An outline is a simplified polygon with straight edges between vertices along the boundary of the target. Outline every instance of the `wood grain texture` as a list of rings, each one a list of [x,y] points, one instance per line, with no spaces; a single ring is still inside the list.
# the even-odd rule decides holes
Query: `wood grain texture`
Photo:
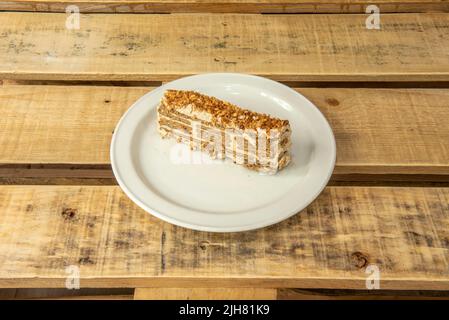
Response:
[[[79,7],[81,12],[112,13],[168,13],[181,12],[185,13],[198,12],[238,13],[365,13],[366,6],[374,4],[367,0],[248,0],[241,1],[237,0],[173,0],[169,1],[159,0],[79,0],[75,1],[59,0],[18,0],[14,1],[0,1],[0,10],[52,12],[65,12],[68,5],[75,5]],[[379,7],[381,12],[434,12],[438,11],[449,12],[449,4],[443,0],[378,0],[375,4]]]
[[[449,173],[449,126],[445,125],[449,122],[449,90],[387,89],[301,89],[300,91],[319,107],[329,121],[336,137],[338,154],[337,159],[338,166],[335,173],[422,173],[445,174]]]
[[[121,15],[99,14],[81,15],[80,30],[65,29],[67,15],[54,13],[42,14],[0,12],[0,78],[9,79],[49,80],[164,81],[187,75],[205,72],[239,72],[263,75],[277,80],[290,81],[449,81],[449,14],[442,13],[422,14],[383,14],[381,20],[381,30],[368,30],[365,25],[366,15],[244,15],[184,14],[162,15]]]
[[[125,88],[79,87],[64,86],[56,87],[38,86],[34,87],[20,86],[5,86],[0,88],[0,113],[5,116],[0,118],[0,127],[1,163],[43,163],[88,164],[85,168],[85,175],[94,164],[109,164],[109,144],[116,124],[122,115],[137,98],[150,90],[145,88]],[[55,166],[55,170],[62,169]],[[28,169],[33,170],[33,166]]]
[[[397,188],[329,187],[303,212],[279,224],[259,230],[242,233],[211,233],[191,231],[162,222],[137,207],[116,187],[42,186],[0,186],[0,287],[65,287],[67,265],[80,266],[81,288],[94,287],[209,287],[312,288],[365,289],[366,274],[365,267],[370,264],[376,264],[380,271],[380,289],[449,290],[448,248],[449,244],[449,188]]]
[[[70,290],[63,288],[52,289],[44,288],[21,288],[19,289],[0,289],[0,298],[4,300],[44,300],[48,299],[55,300],[112,300],[110,299],[119,300],[129,300],[133,299],[133,289],[129,288],[104,289],[86,288],[75,290]]]
[[[109,159],[109,146],[113,131],[120,117],[130,105],[152,88],[93,87],[71,86],[2,86],[0,92],[0,176],[5,179],[33,177],[38,178],[112,178]],[[336,175],[370,174],[374,176],[389,174],[414,175],[424,181],[423,175],[439,175],[439,181],[445,180],[449,173],[449,89],[328,89],[305,88],[298,91],[319,107],[331,124],[337,143],[337,156]]]
[[[278,300],[449,300],[449,293],[446,291],[424,291],[416,290],[412,291],[384,290],[348,290],[304,289],[279,289],[277,297]]]
[[[135,288],[134,300],[276,300],[277,296],[277,289],[251,288]]]

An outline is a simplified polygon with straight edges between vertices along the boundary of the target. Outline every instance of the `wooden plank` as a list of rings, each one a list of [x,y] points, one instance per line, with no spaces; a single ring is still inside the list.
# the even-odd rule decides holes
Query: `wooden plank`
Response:
[[[14,289],[12,288],[10,289],[0,289],[0,298],[1,300],[5,300],[14,299],[15,296],[18,289]]]
[[[336,137],[338,154],[337,159],[338,166],[335,173],[385,173],[420,174],[424,173],[441,174],[449,174],[449,127],[444,124],[449,122],[448,108],[449,104],[449,90],[389,89],[301,89],[300,91],[320,108],[330,123]]]
[[[52,178],[112,178],[109,159],[109,145],[116,123],[128,107],[151,88],[61,86],[2,86],[0,91],[0,176],[4,179],[21,177]],[[330,89],[305,88],[297,90],[319,107],[331,124],[337,141],[337,164],[334,174],[346,176],[353,180],[364,180],[354,174],[369,174],[373,180],[375,175],[401,175],[407,175],[421,181],[426,180],[425,175],[433,175],[436,181],[447,181],[449,170],[449,95],[449,89]]]
[[[134,300],[276,300],[277,294],[277,289],[251,288],[138,288],[135,289]]]
[[[276,289],[250,288],[135,288],[134,300],[234,300],[449,300],[449,291],[425,291],[415,290],[411,291],[401,290],[349,290],[327,289],[292,289],[288,288]]]
[[[368,30],[365,25],[366,15],[244,15],[184,14],[162,15],[119,15],[101,14],[81,15],[80,30],[66,30],[67,15],[55,13],[44,14],[0,12],[1,23],[0,28],[0,78],[11,79],[45,80],[164,81],[186,75],[207,72],[241,72],[267,76],[277,80],[290,81],[449,81],[449,14],[442,13],[422,14],[383,14],[381,20],[381,30]]]
[[[77,5],[81,12],[106,13],[114,12],[119,13],[183,13],[204,12],[227,13],[365,13],[366,6],[374,4],[367,0],[281,0],[247,0],[243,1],[233,0],[173,0],[169,1],[157,0],[81,0],[75,1],[59,0],[18,0],[14,1],[0,1],[0,10],[54,12],[65,12],[68,5]],[[443,0],[377,0],[375,3],[382,13],[393,12],[434,12],[438,11],[449,12],[449,4]]]
[[[35,300],[134,300],[134,299],[133,295],[95,295],[93,296],[64,296],[58,297],[44,298],[32,299]]]
[[[376,290],[334,290],[312,289],[279,289],[277,299],[280,300],[449,300],[449,291],[420,291]]]
[[[124,289],[116,288],[118,289],[104,289],[86,288],[75,290],[70,290],[63,288],[54,289],[42,288],[23,288],[19,289],[0,289],[0,296],[2,299],[37,300],[49,299],[53,300],[57,299],[66,300],[109,300],[113,299],[124,300],[129,300],[133,299],[133,289],[124,288]]]
[[[449,188],[326,187],[317,200],[301,213],[279,224],[256,231],[240,233],[210,233],[193,231],[173,226],[154,218],[133,204],[118,187],[40,186],[0,186],[0,287],[65,287],[68,266],[79,266],[80,288],[95,287],[166,287],[204,287],[317,288],[366,289],[366,266],[374,264],[380,269],[380,289],[415,290],[449,290],[448,248],[449,244]]]
[[[0,88],[0,112],[5,115],[0,120],[1,133],[0,138],[1,151],[0,163],[43,163],[86,164],[83,175],[87,175],[92,165],[101,164],[109,164],[109,145],[116,123],[129,106],[140,96],[150,90],[146,88],[85,87],[77,86],[62,86],[58,87],[36,86],[5,86]],[[57,171],[58,167],[52,168]]]

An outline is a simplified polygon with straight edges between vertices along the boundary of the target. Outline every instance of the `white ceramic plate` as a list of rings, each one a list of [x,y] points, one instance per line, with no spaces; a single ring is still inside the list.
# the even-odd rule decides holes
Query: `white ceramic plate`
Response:
[[[332,131],[327,121],[317,108],[306,98],[284,85],[264,78],[241,74],[220,73],[197,75],[180,79],[166,84],[141,97],[124,115],[117,125],[111,144],[111,156],[112,168],[119,185],[132,200],[146,211],[170,223],[197,230],[220,232],[244,231],[263,227],[279,222],[301,211],[316,198],[326,185],[335,166],[336,146]],[[199,152],[191,152],[173,139],[161,139],[157,130],[157,106],[165,89],[180,89],[193,90],[222,99],[249,109],[289,120],[292,130],[292,163],[276,175],[263,175],[227,161],[207,161],[208,157]]]

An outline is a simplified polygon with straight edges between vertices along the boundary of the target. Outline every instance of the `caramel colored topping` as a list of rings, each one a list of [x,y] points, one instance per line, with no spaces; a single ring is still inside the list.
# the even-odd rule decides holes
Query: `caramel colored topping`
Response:
[[[167,90],[164,95],[165,103],[167,107],[175,109],[184,107],[188,105],[192,106],[194,111],[205,112],[211,115],[212,119],[212,124],[229,128],[250,129],[265,129],[268,131],[271,129],[280,129],[289,125],[288,120],[283,120],[269,116],[270,115],[255,112],[241,108],[228,102],[223,101],[216,98],[204,95],[193,91],[171,90]]]

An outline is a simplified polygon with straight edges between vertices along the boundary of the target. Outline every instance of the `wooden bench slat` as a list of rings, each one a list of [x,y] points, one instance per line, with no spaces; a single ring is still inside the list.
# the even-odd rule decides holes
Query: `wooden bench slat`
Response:
[[[253,288],[135,288],[134,300],[277,300],[277,289]]]
[[[449,81],[449,13],[417,14],[382,14],[381,19],[381,30],[368,30],[365,25],[366,15],[325,14],[321,15],[220,15],[208,14],[138,15],[117,15],[101,14],[81,15],[80,30],[67,30],[66,25],[67,14],[58,13],[38,14],[5,12],[0,14],[1,21],[0,30],[0,78],[37,80],[156,81],[169,80],[180,76],[205,72],[239,72],[257,74],[285,81]]]
[[[2,300],[8,299],[21,300],[99,300],[110,300],[114,299],[127,300],[132,300],[134,297],[134,290],[130,288],[107,289],[81,288],[78,290],[71,290],[64,288],[21,288],[19,289],[0,289],[0,296]]]
[[[72,265],[80,267],[80,288],[95,287],[251,287],[270,288],[277,287],[366,289],[366,265],[374,264],[380,269],[380,289],[415,290],[449,290],[448,248],[449,244],[449,188],[328,187],[319,198],[301,213],[279,224],[256,231],[229,234],[197,232],[167,224],[153,217],[133,204],[117,186],[0,186],[0,287],[64,287],[68,274],[66,268]]]
[[[277,293],[277,299],[280,300],[449,300],[449,293],[445,291],[414,290],[410,291],[398,290],[352,290],[304,289],[279,289]]]
[[[17,0],[13,1],[0,1],[0,10],[54,12],[65,12],[68,5],[77,5],[82,12],[108,13],[112,12],[125,13],[144,13],[205,12],[232,13],[364,13],[367,6],[373,4],[371,1],[365,0],[280,0],[175,0],[168,1],[160,0],[79,0],[75,1],[59,0]],[[379,0],[374,3],[379,7],[381,12],[421,12],[436,11],[449,12],[449,4],[443,0]]]
[[[131,104],[152,88],[113,87],[52,86],[2,86],[0,92],[0,177],[99,177],[106,178],[112,176],[109,165],[109,146],[113,131],[119,119]],[[318,106],[331,124],[337,141],[337,163],[335,173],[348,174],[354,173],[369,174],[449,174],[449,89],[359,89],[304,88],[296,89]]]

